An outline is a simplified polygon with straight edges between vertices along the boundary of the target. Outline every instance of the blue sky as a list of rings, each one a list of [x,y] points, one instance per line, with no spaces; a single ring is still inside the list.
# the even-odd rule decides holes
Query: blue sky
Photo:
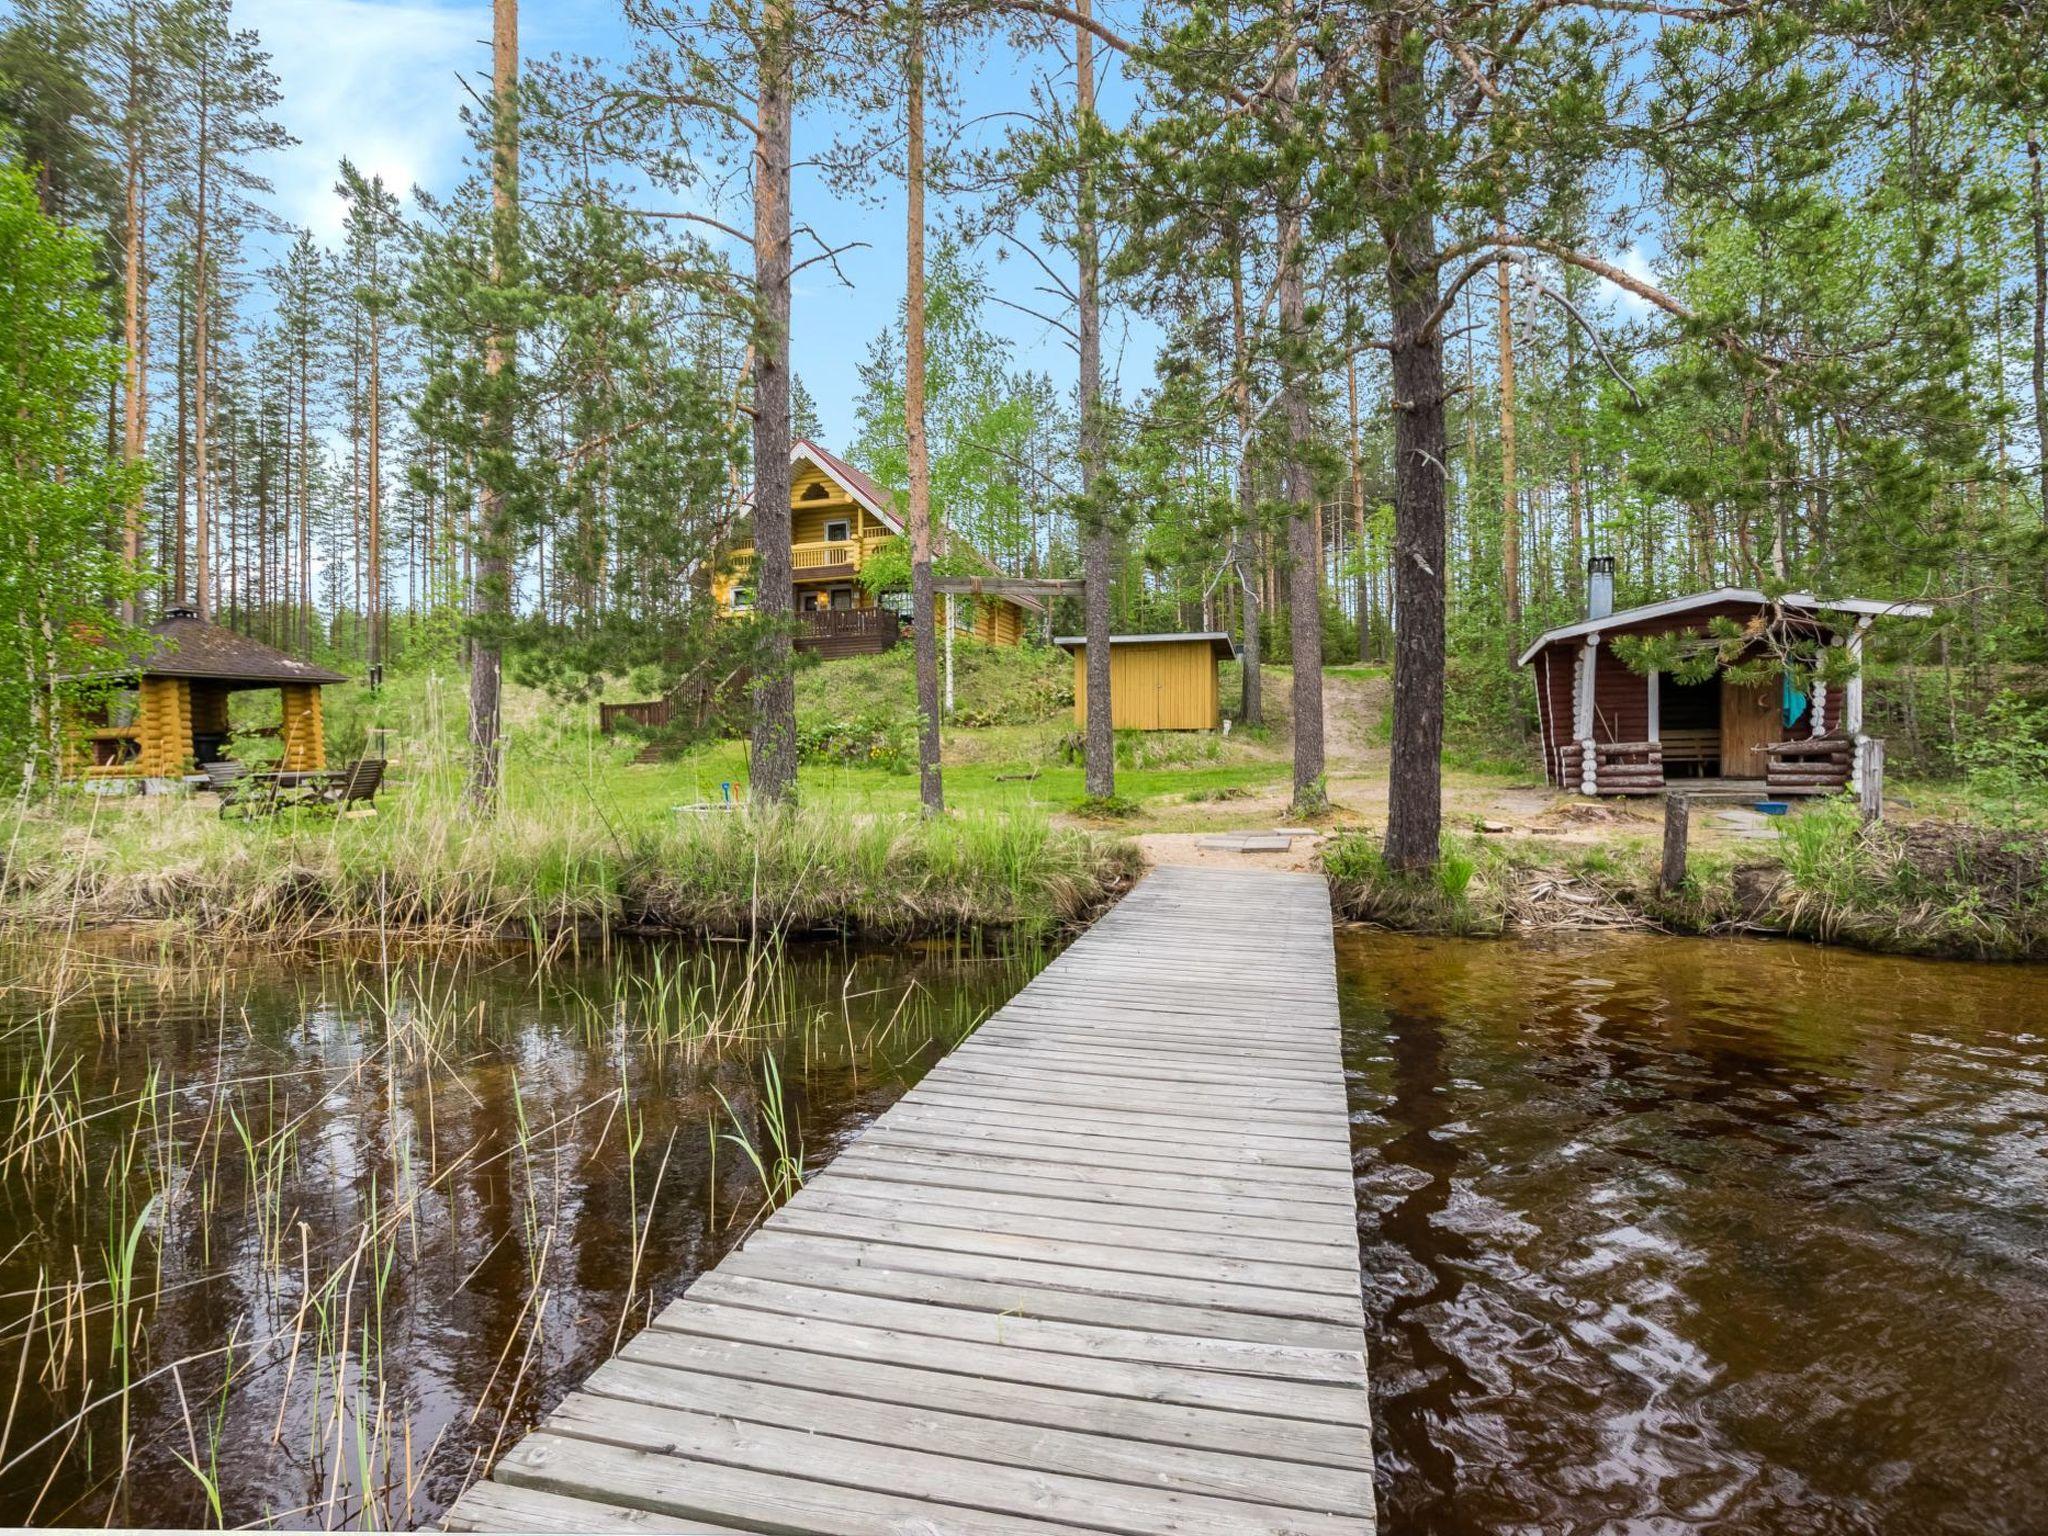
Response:
[[[399,189],[447,189],[460,174],[465,145],[459,116],[465,73],[477,84],[488,71],[489,0],[236,0],[237,20],[261,33],[282,83],[282,122],[301,142],[265,165],[279,214],[330,244],[338,237],[344,210],[333,188],[342,155]],[[798,187],[796,215],[836,243],[867,241],[840,259],[850,288],[819,264],[798,275],[792,345],[797,371],[817,401],[830,447],[843,447],[853,433],[858,364],[901,301],[905,273],[901,189],[891,185],[857,201],[836,196],[812,177]],[[624,57],[628,37],[612,0],[523,0],[522,53],[531,59],[555,52]],[[987,324],[1012,341],[1018,364],[1047,372],[1063,387],[1071,388],[1075,364],[1063,334],[1030,317],[992,305]],[[982,67],[961,92],[971,113],[987,114],[1028,105],[1029,73],[1017,67]],[[1108,366],[1119,371],[1124,389],[1135,394],[1149,382],[1153,334],[1148,326],[1118,324],[1108,337]],[[987,249],[982,264],[1001,295],[1043,309],[1048,301],[1032,291],[1039,276],[1016,258],[999,264]],[[823,147],[837,125],[815,113],[798,124],[797,158]],[[1060,270],[1069,264],[1060,252],[1047,257]]]
[[[489,70],[490,0],[235,0],[239,23],[257,29],[271,51],[283,92],[282,120],[301,142],[267,164],[279,214],[331,244],[339,234],[344,210],[333,189],[342,155],[404,192],[417,183],[443,191],[460,175],[465,146],[460,117],[464,75],[481,88]],[[901,302],[905,275],[901,185],[888,181],[858,198],[842,197],[800,171],[795,213],[834,243],[867,242],[841,257],[846,287],[822,264],[798,274],[792,346],[797,371],[818,404],[828,448],[844,449],[854,435],[858,364]],[[623,59],[630,44],[614,0],[522,0],[522,53],[531,60],[556,52]],[[994,52],[957,66],[961,111],[985,122],[1028,107],[1034,70],[1059,67],[1056,59],[1018,60]],[[992,304],[984,317],[987,327],[1011,341],[1015,365],[1048,373],[1063,390],[1072,388],[1076,364],[1064,333],[1014,310]],[[1104,360],[1112,385],[1130,399],[1149,385],[1157,328],[1111,308]],[[997,295],[1043,310],[1042,277],[1028,261],[983,249],[978,256]],[[822,149],[842,125],[813,108],[798,125],[797,159]],[[1639,319],[1648,309],[1633,297],[1610,291],[1594,302],[1611,319]],[[1653,243],[1609,253],[1623,268],[1654,281]],[[1111,75],[1104,86],[1103,111],[1114,120],[1130,103],[1129,89]],[[1135,1],[1098,2],[1098,13],[1115,26]],[[1056,271],[1069,271],[1071,258],[1056,250],[1042,252]],[[727,221],[746,227],[745,209],[722,209]],[[948,129],[942,122],[932,128],[936,150]],[[743,270],[751,256],[734,252]]]

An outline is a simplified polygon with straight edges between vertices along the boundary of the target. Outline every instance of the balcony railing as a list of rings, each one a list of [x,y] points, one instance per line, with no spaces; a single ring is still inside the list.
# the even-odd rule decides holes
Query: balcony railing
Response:
[[[800,542],[792,545],[792,573],[798,579],[854,574],[859,571],[868,552],[882,541],[875,538],[850,538],[842,540]],[[731,557],[734,571],[744,571],[752,566],[754,551],[749,548],[735,551]]]
[[[792,568],[796,575],[853,573],[859,570],[865,553],[862,541],[850,539],[837,541],[822,541],[796,544],[792,548]]]

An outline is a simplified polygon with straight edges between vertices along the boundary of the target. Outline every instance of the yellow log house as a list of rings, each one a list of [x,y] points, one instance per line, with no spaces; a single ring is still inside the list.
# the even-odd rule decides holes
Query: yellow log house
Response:
[[[1218,664],[1237,655],[1231,639],[1220,632],[1112,636],[1111,643],[1112,726],[1119,730],[1164,731],[1214,730],[1222,724]],[[1075,722],[1085,725],[1087,715],[1086,638],[1062,636],[1053,643],[1074,655]]]
[[[282,705],[280,769],[287,772],[315,772],[326,767],[321,688],[349,680],[342,674],[296,659],[253,639],[204,620],[188,609],[174,608],[147,629],[148,646],[131,665],[115,665],[71,680],[95,684],[89,702],[65,710],[65,764],[67,775],[95,778],[169,778],[224,757],[230,732],[228,695],[254,689],[277,689]]]
[[[808,440],[798,439],[792,450],[792,575],[796,610],[827,655],[838,652],[829,642],[841,633],[883,635],[880,626],[850,617],[877,609],[875,597],[861,584],[860,573],[867,559],[887,540],[905,534],[904,526],[893,510],[893,497],[865,474]],[[992,643],[1013,646],[1022,642],[1031,613],[1043,610],[1034,599],[989,595],[958,603],[960,629]],[[755,602],[750,577],[752,548],[734,550],[727,570],[713,580],[713,594],[722,615],[749,611]],[[996,574],[995,567],[975,553],[972,557]],[[940,532],[939,554],[947,552],[944,532]],[[897,636],[890,626],[885,640],[892,644]],[[880,649],[877,645],[849,649]]]

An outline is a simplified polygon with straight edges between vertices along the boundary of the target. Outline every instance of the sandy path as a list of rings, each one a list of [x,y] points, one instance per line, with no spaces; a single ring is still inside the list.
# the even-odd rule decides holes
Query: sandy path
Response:
[[[1311,869],[1330,834],[1344,830],[1381,831],[1387,814],[1389,750],[1379,742],[1392,688],[1386,677],[1324,676],[1327,780],[1334,813],[1312,834],[1293,837],[1288,851],[1254,853],[1203,847],[1203,841],[1236,833],[1270,833],[1292,825],[1285,787],[1233,804],[1227,826],[1200,831],[1135,833],[1133,840],[1154,864],[1216,868]],[[1661,828],[1661,806],[1612,801],[1588,802],[1537,781],[1511,785],[1471,781],[1447,772],[1443,798],[1445,829],[1535,838],[1561,846],[1601,844],[1622,837],[1655,837]],[[1722,828],[1711,822],[1695,828],[1695,837],[1718,841]],[[1278,717],[1285,711],[1285,689],[1272,689],[1268,695]]]

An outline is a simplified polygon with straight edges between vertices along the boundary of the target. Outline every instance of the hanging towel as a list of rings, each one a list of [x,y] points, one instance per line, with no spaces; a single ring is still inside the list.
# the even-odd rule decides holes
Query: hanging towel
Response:
[[[1788,730],[1796,726],[1806,714],[1809,702],[1805,691],[1795,683],[1789,672],[1783,677],[1782,700],[1782,715],[1784,727]]]

